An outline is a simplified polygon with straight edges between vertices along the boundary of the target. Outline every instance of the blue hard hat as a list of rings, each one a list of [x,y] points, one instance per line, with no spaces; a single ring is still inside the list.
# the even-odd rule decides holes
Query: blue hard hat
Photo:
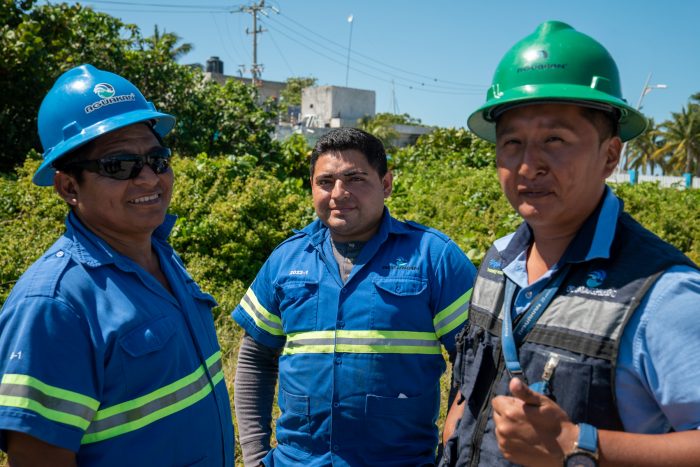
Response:
[[[165,136],[174,126],[175,118],[170,115],[158,112],[153,104],[147,101],[141,93],[131,82],[116,74],[98,69],[87,63],[67,71],[58,78],[44,99],[40,107],[38,117],[38,132],[44,150],[42,163],[34,175],[33,182],[40,186],[52,185],[55,172],[54,163],[60,158],[90,141],[104,134],[135,123],[152,121],[154,130],[161,136]]]

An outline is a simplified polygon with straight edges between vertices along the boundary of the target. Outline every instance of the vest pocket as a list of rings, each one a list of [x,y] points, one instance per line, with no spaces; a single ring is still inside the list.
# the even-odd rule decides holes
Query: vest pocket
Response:
[[[292,394],[280,387],[279,394],[279,404],[281,412],[280,416],[277,422],[277,428],[276,433],[278,441],[281,445],[286,445],[300,451],[308,453],[310,444],[310,400],[309,396]]]
[[[593,365],[581,361],[585,357],[563,352],[555,352],[539,349],[532,352],[530,364],[526,366],[526,375],[529,385],[543,380],[544,369],[547,362],[554,358],[557,362],[549,380],[550,397],[564,410],[572,421],[577,422],[587,421],[589,409],[589,392],[593,383],[592,379]],[[525,354],[521,350],[521,360]]]
[[[437,443],[437,429],[435,423],[439,410],[439,386],[435,385],[427,393],[413,397],[389,397],[370,394],[366,396],[365,410],[367,426],[368,447],[372,450],[380,449],[384,452],[394,452],[398,457],[415,458],[426,455],[426,449],[430,450]]]

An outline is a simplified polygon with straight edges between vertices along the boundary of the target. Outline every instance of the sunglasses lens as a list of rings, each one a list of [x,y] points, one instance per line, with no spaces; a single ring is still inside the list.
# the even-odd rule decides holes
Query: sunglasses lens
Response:
[[[126,180],[135,177],[143,166],[143,162],[141,158],[132,156],[116,156],[118,157],[108,158],[100,160],[100,169],[99,173],[104,176],[120,180]]]

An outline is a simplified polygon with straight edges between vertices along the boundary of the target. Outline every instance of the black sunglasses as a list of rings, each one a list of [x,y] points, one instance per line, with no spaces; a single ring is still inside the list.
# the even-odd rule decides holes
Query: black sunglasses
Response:
[[[146,164],[153,170],[155,174],[161,174],[166,172],[170,165],[171,150],[168,148],[160,147],[144,155],[130,154],[118,154],[109,156],[95,160],[84,160],[71,163],[66,166],[67,170],[74,167],[90,171],[109,178],[120,180],[129,180],[137,177]]]

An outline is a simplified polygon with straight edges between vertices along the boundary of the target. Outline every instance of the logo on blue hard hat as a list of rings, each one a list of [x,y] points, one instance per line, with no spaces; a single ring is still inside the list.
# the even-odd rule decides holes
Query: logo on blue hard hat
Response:
[[[586,286],[590,288],[597,288],[602,284],[606,277],[605,271],[601,270],[596,270],[588,274],[586,282]]]
[[[113,86],[107,83],[99,83],[93,88],[93,92],[103,99],[111,97],[115,95],[115,90]]]

